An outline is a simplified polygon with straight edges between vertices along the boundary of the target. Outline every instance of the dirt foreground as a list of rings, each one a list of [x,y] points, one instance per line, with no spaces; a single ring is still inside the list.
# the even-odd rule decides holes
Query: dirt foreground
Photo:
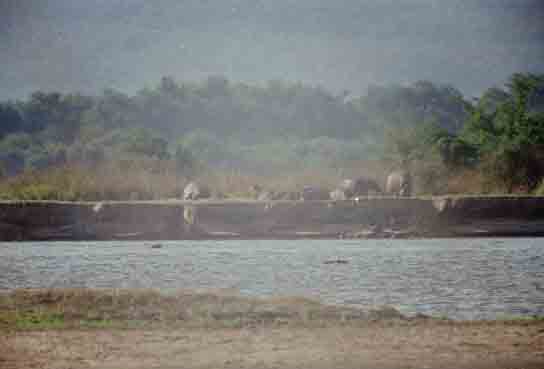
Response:
[[[195,328],[136,330],[72,330],[17,332],[3,337],[0,342],[4,358],[0,360],[0,368],[49,368],[53,369],[98,368],[118,369],[123,368],[320,368],[508,368],[544,369],[544,325],[502,324],[441,324],[437,323],[395,324],[373,323],[365,327],[331,327],[319,328],[289,327],[260,327],[237,329],[213,329]]]
[[[63,369],[94,368],[112,369],[185,368],[374,368],[434,368],[447,369],[467,368],[544,369],[544,319],[500,321],[459,322],[422,317],[408,318],[388,307],[368,313],[341,307],[331,307],[301,298],[273,299],[260,300],[213,294],[181,293],[175,296],[165,296],[152,291],[42,290],[24,290],[0,295],[0,368],[18,369],[23,368]]]

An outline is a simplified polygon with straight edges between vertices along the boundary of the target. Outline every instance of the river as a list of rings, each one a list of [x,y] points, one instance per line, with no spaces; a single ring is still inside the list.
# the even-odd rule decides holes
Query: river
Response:
[[[38,242],[0,243],[0,289],[85,287],[94,288],[154,288],[166,291],[183,289],[200,290],[228,289],[247,296],[306,296],[330,304],[346,304],[365,308],[388,304],[408,314],[421,313],[457,319],[492,319],[519,316],[544,315],[544,239],[532,239],[438,239],[416,240],[323,240],[181,241],[161,242],[162,248],[151,248],[152,242]],[[346,263],[325,263],[332,260],[342,260]]]

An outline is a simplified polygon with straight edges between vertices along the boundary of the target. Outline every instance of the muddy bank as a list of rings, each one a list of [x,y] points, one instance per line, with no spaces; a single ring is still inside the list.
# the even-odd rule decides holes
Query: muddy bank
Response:
[[[0,241],[29,240],[99,240],[134,239],[149,240],[172,239],[198,239],[261,238],[265,239],[286,238],[380,238],[529,236],[544,236],[544,197],[463,197],[395,198],[376,197],[350,201],[202,201],[194,202],[172,201],[134,202],[0,202]]]

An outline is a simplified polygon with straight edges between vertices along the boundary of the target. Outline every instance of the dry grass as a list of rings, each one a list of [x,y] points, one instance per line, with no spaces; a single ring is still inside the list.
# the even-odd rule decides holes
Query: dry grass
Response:
[[[544,343],[541,323],[526,324],[497,322],[482,324],[457,323],[440,321],[400,321],[394,323],[382,320],[367,323],[363,326],[351,324],[337,324],[317,327],[298,325],[268,325],[209,328],[174,327],[168,326],[163,329],[138,329],[122,330],[100,329],[80,329],[35,331],[18,331],[0,340],[0,367],[11,368],[133,368],[198,368],[202,369],[221,368],[316,368],[320,369],[339,368],[349,369],[362,368],[390,369],[395,368],[516,369],[541,369],[544,362]]]
[[[91,167],[87,166],[75,165],[38,171],[27,172],[17,176],[0,181],[0,199],[39,200],[89,201],[102,200],[152,200],[172,198],[180,198],[189,178],[177,172],[173,162],[149,159],[140,159],[136,160],[120,160]],[[380,162],[361,162],[351,163],[349,167],[341,169],[324,168],[319,170],[315,169],[296,170],[260,175],[232,170],[201,169],[192,178],[208,185],[214,194],[222,194],[229,198],[251,198],[250,186],[258,184],[267,189],[277,191],[300,191],[305,184],[333,189],[344,178],[363,176],[375,179],[380,185],[384,182],[386,171]]]
[[[125,200],[152,200],[181,198],[185,186],[189,180],[196,180],[209,186],[213,195],[229,198],[252,198],[255,194],[251,192],[252,185],[259,185],[264,189],[279,192],[299,192],[306,184],[333,190],[342,179],[364,177],[374,180],[383,189],[388,172],[394,166],[390,163],[381,161],[361,161],[348,163],[344,168],[310,168],[257,174],[233,170],[220,170],[201,168],[190,178],[178,173],[173,162],[153,159],[139,159],[137,160],[120,160],[91,167],[76,165],[50,169],[38,172],[27,172],[17,176],[0,180],[0,199],[11,200],[53,200],[76,201]],[[414,179],[414,186],[418,195],[475,194],[501,194],[506,192],[504,185],[494,182],[479,169],[464,169],[453,172],[440,169],[414,167],[412,171]],[[527,189],[515,189],[516,194],[525,194]],[[539,189],[534,193],[542,193],[543,189]]]
[[[337,368],[356,368],[367,367],[387,369],[402,367],[537,369],[544,363],[544,320],[528,321],[458,322],[436,319],[404,319],[393,309],[384,309],[369,313],[347,308],[325,306],[303,298],[252,299],[220,293],[196,293],[184,292],[168,295],[149,290],[116,290],[59,289],[55,290],[21,290],[0,294],[0,368],[86,368],[90,367],[113,368],[187,367],[202,368]],[[29,317],[46,318],[51,316],[62,317],[62,325],[28,324]]]
[[[447,185],[447,193],[452,194],[479,194],[486,193],[490,191],[488,179],[486,177],[481,171],[474,169],[466,169],[458,172],[449,177]]]
[[[157,199],[163,196],[174,197],[181,195],[186,179],[177,175],[168,163],[154,162],[146,163],[141,161],[137,166],[129,162],[120,161],[93,167],[81,166],[74,166],[55,168],[37,172],[27,172],[12,178],[7,179],[0,183],[0,196],[10,199],[43,200],[64,200],[68,201],[83,200],[99,200],[103,199],[114,200],[146,200]]]
[[[179,292],[171,294],[162,294],[153,290],[126,290],[64,289],[36,290],[22,289],[0,294],[0,327],[9,329],[44,328],[61,328],[69,326],[129,326],[133,324],[158,322],[181,323],[200,326],[245,325],[271,323],[314,323],[351,321],[355,320],[366,321],[374,319],[403,319],[402,315],[392,308],[387,308],[366,312],[352,308],[328,306],[303,298],[256,299],[220,293],[211,293]]]

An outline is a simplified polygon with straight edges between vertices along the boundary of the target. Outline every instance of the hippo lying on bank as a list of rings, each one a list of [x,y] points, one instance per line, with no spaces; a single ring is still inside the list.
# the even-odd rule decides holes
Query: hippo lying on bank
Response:
[[[261,201],[289,200],[295,201],[300,199],[300,195],[298,192],[286,191],[276,191],[263,189],[260,185],[254,185],[250,187],[250,194],[252,198]]]
[[[210,189],[206,186],[202,184],[195,182],[191,182],[184,187],[183,200],[193,200],[206,199],[211,197],[211,193]]]
[[[337,201],[341,201],[348,200],[349,198],[344,190],[338,188],[329,193],[330,199]]]
[[[331,199],[339,201],[344,200],[355,198],[361,196],[367,196],[373,194],[381,194],[382,191],[378,185],[374,180],[362,177],[352,180],[354,179],[346,179],[341,182],[337,189],[336,189],[330,193]]]
[[[396,170],[391,172],[387,178],[385,189],[388,195],[399,196],[411,196],[412,186],[412,181],[411,176],[409,172],[405,170]]]
[[[277,192],[271,191],[264,191],[259,195],[258,199],[261,200],[288,200],[295,201],[300,199],[300,195],[296,192],[286,191],[281,191]]]
[[[304,186],[301,192],[283,191],[277,191],[279,192],[264,189],[258,185],[253,185],[250,189],[250,193],[253,198],[262,201],[287,200],[295,201],[298,200],[308,201],[325,200],[330,200],[330,195],[328,190],[323,188],[311,186]]]
[[[301,200],[305,201],[326,200],[330,200],[330,194],[328,190],[323,188],[308,186],[304,186],[303,190],[301,192]]]

